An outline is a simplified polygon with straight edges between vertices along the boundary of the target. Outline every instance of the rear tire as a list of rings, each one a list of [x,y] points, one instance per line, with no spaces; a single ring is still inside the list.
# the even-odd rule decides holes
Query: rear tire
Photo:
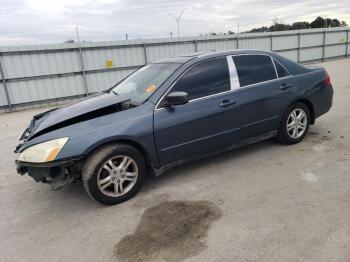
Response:
[[[298,102],[290,106],[283,115],[280,126],[278,132],[278,139],[281,143],[286,144],[295,144],[300,142],[307,134],[309,129],[310,123],[310,113],[308,108],[304,103]]]
[[[89,196],[94,200],[107,205],[114,205],[125,201],[133,197],[139,190],[146,174],[146,166],[145,161],[141,153],[133,147],[126,144],[110,144],[99,149],[87,158],[83,167],[82,178],[84,187]]]

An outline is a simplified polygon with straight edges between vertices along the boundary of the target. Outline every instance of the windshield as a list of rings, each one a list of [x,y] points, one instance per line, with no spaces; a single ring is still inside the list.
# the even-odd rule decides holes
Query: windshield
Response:
[[[111,90],[114,94],[121,95],[125,95],[130,97],[132,105],[140,105],[168,78],[180,65],[175,63],[165,63],[163,64],[150,64],[143,67],[119,83]]]

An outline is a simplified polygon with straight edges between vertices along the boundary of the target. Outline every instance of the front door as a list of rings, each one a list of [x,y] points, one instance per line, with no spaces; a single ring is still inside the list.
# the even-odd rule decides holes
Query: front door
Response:
[[[237,105],[231,92],[230,76],[226,57],[223,57],[202,62],[194,66],[181,76],[174,85],[169,92],[180,91],[187,92],[189,96],[189,102],[185,104],[170,109],[161,107],[155,110],[154,115],[154,131],[156,144],[160,160],[162,165],[203,154],[207,152],[225,147],[236,142],[239,138],[239,117],[235,112],[237,109]]]

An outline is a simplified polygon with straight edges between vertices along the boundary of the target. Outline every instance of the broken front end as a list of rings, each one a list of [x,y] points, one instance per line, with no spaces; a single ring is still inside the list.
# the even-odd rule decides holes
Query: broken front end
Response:
[[[53,109],[34,116],[29,125],[21,135],[19,139],[21,142],[16,148],[15,152],[19,154],[16,163],[18,173],[23,174],[28,173],[35,181],[47,183],[51,184],[53,189],[58,189],[81,178],[82,162],[85,151],[93,137],[92,131],[97,130],[103,126],[108,130],[111,122],[116,123],[117,121],[114,114],[134,107],[130,102],[130,98],[110,93],[100,93],[92,96],[80,102],[57,109]],[[84,132],[87,133],[84,141],[78,140]],[[111,132],[104,132],[105,136],[109,136]],[[110,116],[110,120],[103,119]]]
[[[30,146],[21,150],[25,143],[36,128],[39,125],[42,118],[49,113],[55,110],[55,109],[34,116],[29,125],[18,139],[22,142],[15,148],[15,153],[20,153],[16,161],[16,165],[17,173],[22,175],[27,174],[33,178],[37,182],[41,182],[50,184],[53,190],[59,189],[73,182],[81,180],[81,170],[79,162],[79,158],[62,159],[58,161],[54,161],[57,155],[70,138],[66,137],[52,140]]]

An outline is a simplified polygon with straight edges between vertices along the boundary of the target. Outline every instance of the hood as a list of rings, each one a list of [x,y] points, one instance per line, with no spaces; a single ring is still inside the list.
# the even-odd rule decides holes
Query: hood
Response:
[[[100,93],[95,96],[88,98],[80,102],[69,105],[65,107],[49,111],[45,114],[41,114],[33,118],[34,123],[32,130],[29,130],[30,134],[28,140],[32,138],[57,129],[102,116],[131,108],[130,99],[124,96],[110,93]]]

